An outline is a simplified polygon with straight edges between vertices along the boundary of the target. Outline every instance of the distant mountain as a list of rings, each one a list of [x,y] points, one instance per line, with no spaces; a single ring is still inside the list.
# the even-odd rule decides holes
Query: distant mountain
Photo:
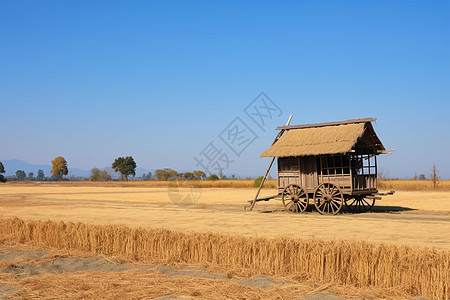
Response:
[[[29,172],[33,172],[36,177],[38,170],[43,170],[46,177],[51,176],[51,165],[47,165],[31,164],[21,160],[15,159],[10,160],[0,160],[3,164],[5,168],[5,176],[14,176],[17,170],[23,170],[28,175]],[[89,177],[92,172],[89,170],[85,170],[78,168],[72,168],[69,163],[69,175],[77,177]],[[141,168],[136,168],[136,176],[138,177],[145,173],[152,172],[154,175],[154,170],[147,169]]]
[[[50,165],[46,165],[30,164],[24,161],[15,159],[11,159],[13,160],[0,160],[3,164],[5,168],[6,173],[4,174],[7,176],[14,176],[17,170],[23,170],[28,175],[29,172],[33,172],[36,176],[39,169],[43,170],[46,176],[50,175],[51,166]]]

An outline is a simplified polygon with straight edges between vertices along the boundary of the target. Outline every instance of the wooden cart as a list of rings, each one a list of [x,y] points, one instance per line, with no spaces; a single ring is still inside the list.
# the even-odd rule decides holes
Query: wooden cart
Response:
[[[250,205],[252,210],[256,202],[269,200],[275,198],[281,199],[286,210],[290,212],[304,212],[311,200],[319,213],[324,214],[336,214],[340,212],[344,204],[352,212],[359,213],[371,210],[376,200],[385,195],[393,194],[395,192],[379,193],[377,187],[377,155],[390,152],[386,150],[377,136],[371,123],[375,118],[354,119],[336,122],[289,126],[291,116],[286,126],[276,127],[280,131],[269,149],[262,153],[260,157],[274,157],[265,175],[255,198]],[[275,159],[278,161],[278,194],[270,197],[258,198],[259,192]]]

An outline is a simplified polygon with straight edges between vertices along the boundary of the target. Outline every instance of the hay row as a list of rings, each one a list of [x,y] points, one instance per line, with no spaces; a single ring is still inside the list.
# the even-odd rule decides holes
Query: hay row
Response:
[[[110,225],[91,225],[80,223],[22,220],[17,218],[0,218],[0,241],[8,240],[38,246],[79,250],[97,254],[116,256],[137,261],[153,263],[172,263],[205,264],[234,269],[246,269],[256,274],[285,275],[297,275],[301,278],[309,278],[322,282],[332,282],[360,287],[399,288],[411,295],[420,295],[434,299],[448,299],[450,295],[450,251],[419,249],[404,246],[378,245],[365,242],[302,240],[285,238],[269,239],[201,233],[183,233],[160,229],[138,228]]]

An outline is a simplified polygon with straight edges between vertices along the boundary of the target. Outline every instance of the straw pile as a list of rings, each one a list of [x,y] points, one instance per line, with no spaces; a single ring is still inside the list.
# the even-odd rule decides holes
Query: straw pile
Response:
[[[138,228],[108,225],[91,225],[80,223],[23,220],[16,218],[0,218],[0,242],[7,240],[38,246],[86,251],[94,254],[111,255],[133,260],[154,263],[168,263],[172,262],[218,266],[222,268],[245,269],[255,274],[294,275],[311,278],[321,282],[332,282],[360,287],[398,288],[412,295],[420,295],[435,299],[447,299],[450,295],[450,252],[427,249],[417,249],[401,246],[376,245],[364,242],[341,242],[310,240],[297,240],[286,238],[270,239],[200,233],[183,233],[160,229]]]

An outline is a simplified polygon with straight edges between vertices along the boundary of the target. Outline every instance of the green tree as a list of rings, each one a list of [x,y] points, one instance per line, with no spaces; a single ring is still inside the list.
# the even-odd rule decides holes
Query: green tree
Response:
[[[214,181],[219,180],[219,177],[215,174],[211,174],[208,178],[208,180]]]
[[[57,180],[62,180],[63,176],[68,174],[68,169],[67,162],[62,156],[58,156],[60,157],[56,157],[52,162],[51,160],[52,166],[51,174],[54,175]]]
[[[6,178],[2,175],[1,174],[4,173],[5,173],[4,165],[3,165],[1,161],[0,163],[0,182],[4,182],[2,183],[6,182]]]
[[[116,172],[120,172],[121,174],[122,180],[127,181],[128,181],[128,176],[130,175],[135,176],[135,170],[137,166],[135,161],[134,160],[131,156],[126,156],[128,157],[119,157],[113,162],[112,167]]]
[[[191,172],[185,172],[183,175],[184,178],[188,180],[190,180],[194,179],[194,174]]]
[[[99,181],[100,177],[100,171],[99,169],[94,167],[95,168],[91,169],[91,176],[89,178],[90,181]]]
[[[39,181],[44,181],[45,179],[45,175],[43,170],[38,170],[38,175],[37,173],[36,180]]]
[[[22,170],[17,170],[16,173],[16,179],[19,181],[24,181],[26,177],[26,173]]]
[[[167,180],[167,177],[165,172],[163,171],[165,170],[160,169],[156,169],[155,172],[155,176],[157,179],[158,180],[163,181]]]
[[[108,174],[106,170],[103,170],[103,171],[99,169],[94,167],[95,168],[91,169],[91,175],[89,179],[91,181],[111,181],[112,179],[110,175]]]
[[[33,179],[34,181],[34,173],[33,172],[29,172],[28,175],[28,180],[32,181]]]
[[[193,171],[194,179],[198,180],[205,179],[206,179],[206,175],[203,171],[197,170],[198,171]]]
[[[157,169],[155,172],[155,176],[158,180],[162,181],[166,181],[170,179],[171,178],[178,176],[178,172],[169,168],[166,168],[162,169]]]
[[[175,177],[177,177],[179,175],[177,171],[170,169],[165,169],[167,173],[168,171],[169,177],[169,179]]]
[[[167,172],[162,169],[159,169],[155,170],[155,176],[158,180],[163,181],[167,181],[167,180],[169,176]]]

